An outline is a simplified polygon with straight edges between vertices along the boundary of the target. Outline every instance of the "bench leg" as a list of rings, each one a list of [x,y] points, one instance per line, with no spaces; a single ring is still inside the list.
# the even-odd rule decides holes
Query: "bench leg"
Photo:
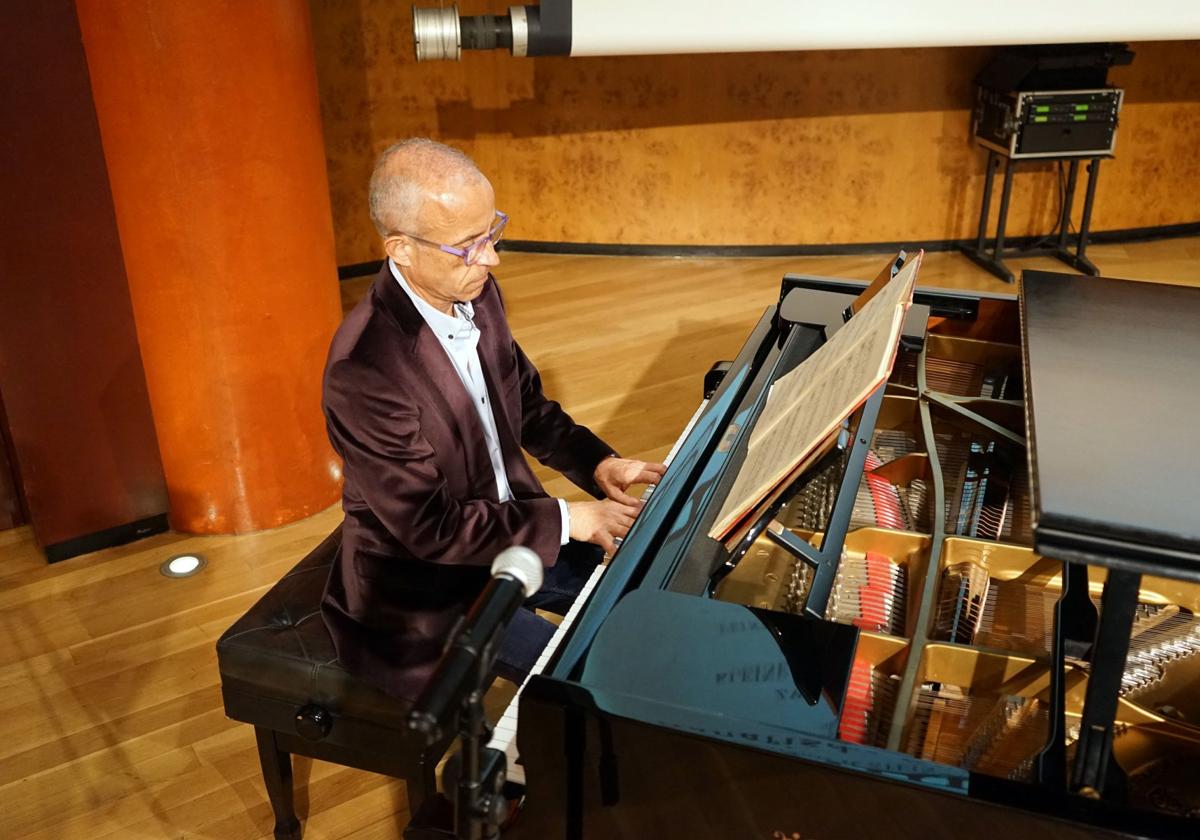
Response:
[[[437,787],[436,768],[448,745],[441,744],[427,750],[412,759],[405,768],[404,777],[411,812],[415,814],[424,804],[426,800],[437,795]]]
[[[280,749],[272,730],[260,727],[255,727],[258,750],[265,785],[275,818],[274,837],[278,840],[301,840],[302,829],[294,810],[294,798],[291,754]]]
[[[402,777],[405,783],[411,821],[403,833],[403,840],[452,840],[456,835],[454,829],[454,810],[452,800],[437,792],[436,766],[450,743],[446,742],[431,747],[405,761],[402,768]]]

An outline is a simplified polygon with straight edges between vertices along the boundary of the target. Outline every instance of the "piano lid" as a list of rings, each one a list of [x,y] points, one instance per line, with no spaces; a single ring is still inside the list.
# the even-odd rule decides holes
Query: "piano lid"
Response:
[[[1025,270],[1022,277],[1021,307],[1030,467],[1034,507],[1035,549],[1049,556],[1154,574],[1200,580],[1200,325],[1200,289]]]

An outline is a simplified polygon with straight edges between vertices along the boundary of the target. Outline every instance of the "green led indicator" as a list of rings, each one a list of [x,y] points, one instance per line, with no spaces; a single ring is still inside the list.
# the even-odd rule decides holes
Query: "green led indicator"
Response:
[[[1039,105],[1034,107],[1035,113],[1048,113],[1051,108],[1047,105]]]
[[[1090,106],[1087,104],[1078,104],[1074,106],[1076,111],[1088,111]]]
[[[1045,116],[1034,116],[1034,123],[1044,123],[1049,119]]]
[[[1086,115],[1075,115],[1074,117],[1074,121],[1078,121],[1077,122],[1086,120]]]

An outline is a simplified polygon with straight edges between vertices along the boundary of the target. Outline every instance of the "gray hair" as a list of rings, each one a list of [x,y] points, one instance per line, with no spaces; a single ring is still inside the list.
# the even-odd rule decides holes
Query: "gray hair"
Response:
[[[372,222],[382,237],[397,231],[419,233],[419,214],[428,195],[438,188],[469,184],[485,177],[471,158],[459,150],[427,138],[411,138],[393,144],[383,151],[377,160],[369,183],[369,206]]]

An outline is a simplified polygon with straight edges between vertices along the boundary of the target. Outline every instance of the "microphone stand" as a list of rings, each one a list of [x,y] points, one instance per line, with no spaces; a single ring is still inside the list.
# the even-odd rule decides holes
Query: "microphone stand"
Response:
[[[502,792],[508,776],[504,752],[486,747],[494,729],[485,716],[484,699],[505,629],[524,599],[541,587],[542,573],[539,557],[527,549],[514,546],[499,555],[492,567],[493,576],[455,633],[434,674],[409,715],[409,728],[425,737],[427,745],[443,739],[443,722],[453,717],[461,740],[462,767],[454,804],[454,836],[463,840],[492,840],[499,837],[499,827],[506,814],[507,804]],[[445,832],[428,833],[414,823],[406,838],[446,836]]]
[[[484,698],[497,652],[499,632],[487,642],[479,657],[474,684],[464,697],[459,714],[459,736],[461,741],[462,771],[458,782],[455,806],[455,836],[461,840],[492,840],[499,837],[499,828],[507,813],[507,802],[502,792],[507,778],[506,756],[502,751],[486,748],[494,729],[485,716]]]

